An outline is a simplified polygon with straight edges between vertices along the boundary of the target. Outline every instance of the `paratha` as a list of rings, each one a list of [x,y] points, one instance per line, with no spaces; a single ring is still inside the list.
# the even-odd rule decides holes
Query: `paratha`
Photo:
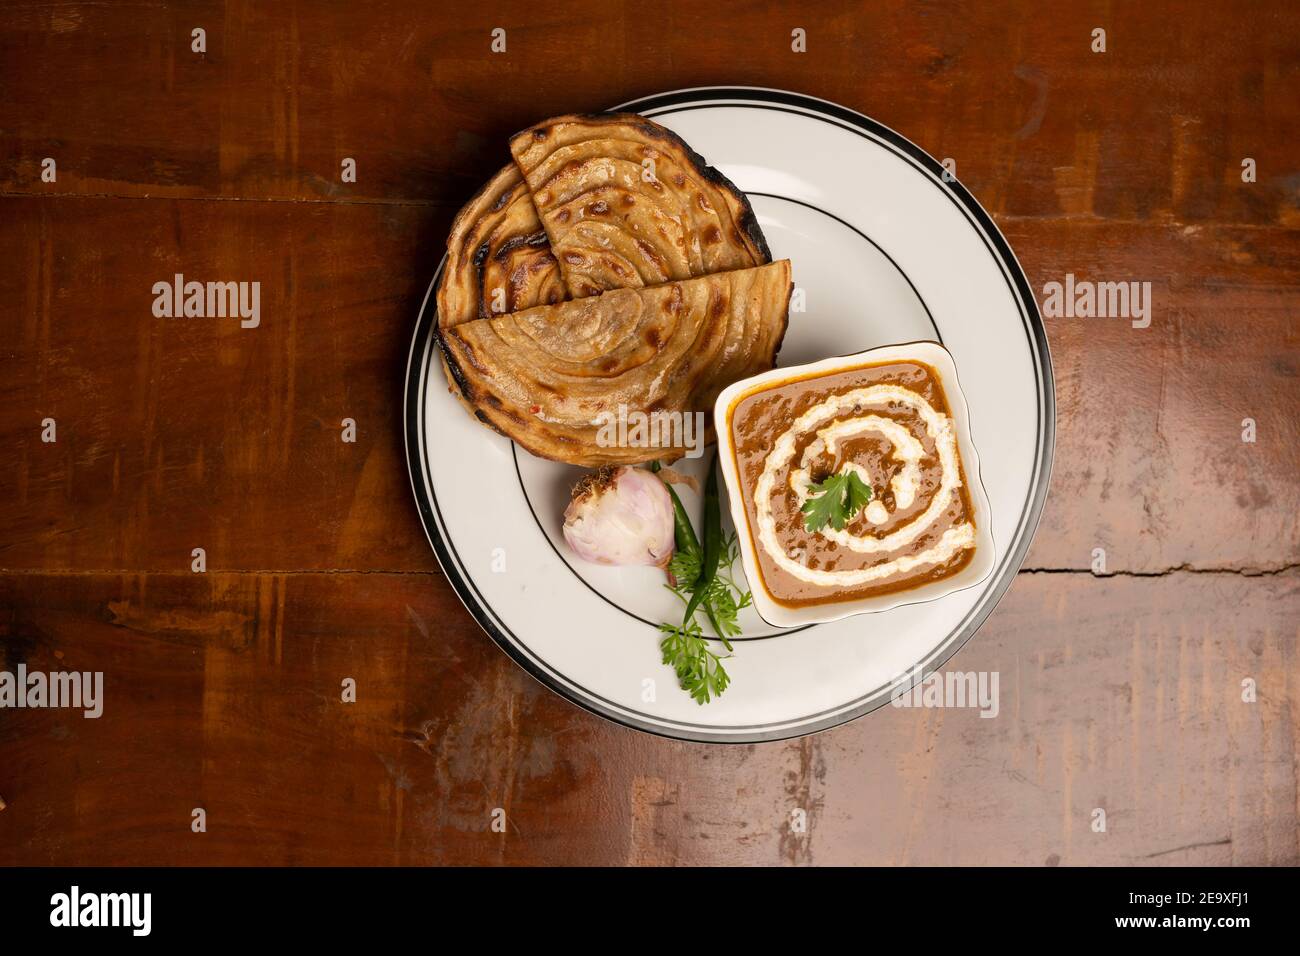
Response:
[[[727,384],[771,368],[786,328],[791,284],[788,259],[762,266],[677,281],[649,288],[612,290],[602,294],[434,330],[453,389],[475,416],[537,456],[587,466],[676,459],[692,444],[679,426],[673,443],[663,439],[654,447],[609,441],[611,415],[634,422],[638,415],[655,417],[666,426],[683,414],[703,412],[706,429],[699,446],[712,440],[711,407],[717,395]]]
[[[610,114],[558,116],[513,136],[510,151],[525,178],[571,297],[578,298],[617,288],[634,288],[770,263],[771,255],[746,197],[675,134],[638,114]]]
[[[502,169],[457,215],[448,238],[446,266],[437,292],[438,320],[443,327],[561,301],[569,296],[526,184],[514,165]]]

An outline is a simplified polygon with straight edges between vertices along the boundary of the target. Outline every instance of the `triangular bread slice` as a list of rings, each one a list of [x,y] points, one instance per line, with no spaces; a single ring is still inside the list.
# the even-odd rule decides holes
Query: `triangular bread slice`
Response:
[[[447,240],[447,259],[437,292],[438,324],[447,327],[465,322],[561,301],[570,297],[526,185],[516,165],[504,167],[465,205],[454,221]]]
[[[788,259],[759,267],[713,274],[648,288],[614,290],[595,296],[439,329],[435,332],[452,388],[475,416],[537,456],[585,466],[634,463],[679,458],[694,442],[712,441],[711,406],[725,386],[772,367],[786,329],[791,285]],[[693,430],[681,416],[704,412],[704,437]],[[634,444],[653,435],[656,445]],[[638,434],[637,422],[649,426]]]
[[[770,262],[771,257],[747,197],[675,134],[658,124],[636,114],[562,115],[514,135],[510,149],[525,178],[571,297],[578,298],[617,288],[636,288],[713,273],[742,269]]]

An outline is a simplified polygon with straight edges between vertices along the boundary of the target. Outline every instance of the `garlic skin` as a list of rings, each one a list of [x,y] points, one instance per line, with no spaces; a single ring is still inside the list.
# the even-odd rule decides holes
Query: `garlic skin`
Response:
[[[621,566],[635,565],[665,567],[674,552],[674,509],[668,492],[660,478],[645,470],[623,465],[616,469],[607,467],[586,476],[574,487],[572,499],[564,512],[563,537],[579,558],[598,564]]]

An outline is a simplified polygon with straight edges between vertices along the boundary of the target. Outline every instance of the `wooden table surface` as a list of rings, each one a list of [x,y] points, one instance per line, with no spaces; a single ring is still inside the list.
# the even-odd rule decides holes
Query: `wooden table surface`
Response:
[[[1300,864],[1300,481],[1300,332],[1300,7],[1294,4],[1075,3],[1068,14],[1038,3],[766,5],[602,3],[113,3],[12,1],[0,8],[0,633],[6,669],[105,671],[107,703],[98,721],[64,710],[0,710],[0,864],[460,863]],[[1153,321],[1048,319],[1060,410],[1052,491],[1024,572],[953,666],[1001,673],[1002,715],[985,721],[972,710],[885,710],[816,737],[759,746],[701,746],[656,739],[592,717],[534,683],[480,632],[445,581],[421,529],[407,481],[400,423],[403,367],[416,313],[455,210],[505,158],[506,135],[541,117],[700,84],[773,86],[818,95],[869,114],[944,158],[1005,232],[1036,291],[1064,278],[1152,283]],[[151,285],[174,275],[262,282],[262,326],[154,318]],[[357,703],[339,703],[341,677],[357,679]],[[341,419],[357,421],[357,443],[339,441]],[[507,52],[490,52],[492,28],[506,28]],[[343,158],[356,159],[356,183],[339,181]],[[208,572],[191,573],[194,547],[206,549]],[[789,827],[794,807],[809,813],[806,833]],[[191,832],[194,807],[207,810],[207,832]],[[807,53],[791,51],[792,29],[806,30]],[[1091,572],[1095,548],[1106,550],[1107,574]],[[41,441],[43,419],[55,419],[57,442]],[[206,52],[192,52],[193,29],[206,30]]]

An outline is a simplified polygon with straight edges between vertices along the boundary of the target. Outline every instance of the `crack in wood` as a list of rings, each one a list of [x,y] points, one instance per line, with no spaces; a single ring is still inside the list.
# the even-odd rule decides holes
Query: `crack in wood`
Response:
[[[1268,567],[1253,566],[1236,568],[1230,567],[1198,567],[1186,564],[1155,570],[1120,570],[1097,573],[1087,568],[1021,568],[1018,574],[1033,575],[1086,575],[1098,578],[1124,577],[1143,578],[1165,577],[1180,573],[1211,575],[1237,575],[1247,577],[1276,576],[1300,569],[1300,562]]]

